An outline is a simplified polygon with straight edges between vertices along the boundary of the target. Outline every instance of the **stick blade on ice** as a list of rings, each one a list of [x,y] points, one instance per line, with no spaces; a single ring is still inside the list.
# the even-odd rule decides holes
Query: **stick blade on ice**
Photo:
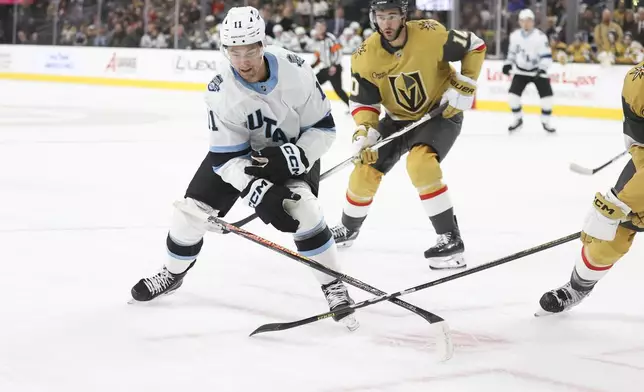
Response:
[[[593,170],[582,166],[577,164],[578,163],[571,163],[570,166],[570,170],[579,174],[586,175],[591,175],[593,174]]]

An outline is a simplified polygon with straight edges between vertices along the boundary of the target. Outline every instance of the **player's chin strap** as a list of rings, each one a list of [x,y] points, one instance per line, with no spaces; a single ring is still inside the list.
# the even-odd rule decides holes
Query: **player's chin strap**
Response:
[[[227,222],[198,208],[190,208],[180,200],[174,203],[176,208],[202,221],[208,230],[217,232],[224,231],[230,232],[301,263],[307,266],[369,293],[382,297],[388,294],[368,284],[350,276],[340,273],[321,264],[292,250],[288,249]],[[389,301],[418,315],[434,326],[436,334],[436,346],[440,360],[445,361],[450,359],[453,354],[453,346],[448,324],[444,319],[437,315],[396,298],[391,298]],[[251,335],[257,333],[255,330]]]
[[[449,106],[447,101],[426,114],[418,120],[393,133],[387,137],[382,139],[375,144],[369,147],[371,150],[377,150],[397,138],[413,130],[428,121],[442,114],[442,112]],[[320,180],[323,180],[340,171],[346,166],[354,161],[359,155],[359,154],[350,157],[328,170],[321,175]],[[232,223],[232,226],[241,227],[247,224],[257,218],[257,214],[253,213],[247,217]],[[227,235],[228,231],[225,230],[222,232]]]

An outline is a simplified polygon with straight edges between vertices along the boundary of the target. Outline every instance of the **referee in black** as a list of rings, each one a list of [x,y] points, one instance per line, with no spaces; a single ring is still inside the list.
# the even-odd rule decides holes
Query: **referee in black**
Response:
[[[342,87],[342,67],[341,63],[342,57],[342,47],[337,40],[335,36],[327,32],[327,26],[323,20],[318,20],[315,25],[315,43],[314,41],[315,52],[314,52],[316,59],[312,67],[322,64],[323,68],[316,75],[320,85],[329,80],[334,90],[340,99],[349,107],[349,100],[348,96]]]

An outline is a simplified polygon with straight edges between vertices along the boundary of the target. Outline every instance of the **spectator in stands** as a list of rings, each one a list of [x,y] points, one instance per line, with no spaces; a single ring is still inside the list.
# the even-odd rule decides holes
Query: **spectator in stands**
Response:
[[[282,11],[280,20],[278,22],[286,32],[292,33],[294,22],[294,8],[291,3],[286,3]]]
[[[337,38],[341,35],[346,27],[350,24],[345,20],[344,15],[344,9],[341,7],[337,7],[335,10],[335,14],[333,19],[327,21],[327,31],[332,34]]]
[[[298,17],[298,21],[300,26],[308,27],[312,24],[310,22],[312,11],[312,3],[308,0],[301,0],[297,2],[297,6],[295,12]]]
[[[644,46],[640,42],[633,40],[632,32],[626,32],[624,36],[624,45],[626,49],[625,57],[631,61],[626,64],[637,64],[644,60]]]
[[[171,32],[171,37],[175,37],[174,36],[176,30],[177,40],[177,48],[180,49],[188,49],[191,47],[191,43],[187,36],[186,35],[184,30],[184,26],[181,24],[172,27]],[[173,39],[175,38],[170,38]]]
[[[591,46],[585,41],[583,32],[579,32],[575,34],[575,39],[572,44],[568,46],[567,51],[569,57],[569,61],[577,63],[590,63],[595,61],[594,55]]]
[[[644,7],[639,7],[638,12],[637,25],[634,32],[634,39],[644,45]]]
[[[586,8],[583,13],[581,17],[579,22],[578,27],[581,32],[584,32],[586,37],[590,37],[593,33],[596,25],[595,16],[591,8]],[[591,44],[594,41],[590,41]]]
[[[167,43],[166,39],[164,35],[159,33],[156,25],[151,22],[148,26],[147,32],[142,37],[140,43],[140,47],[145,48],[167,48]]]
[[[264,20],[266,25],[265,32],[266,36],[273,38],[274,38],[273,28],[275,24],[272,19],[272,13],[271,6],[270,4],[266,4],[260,9],[260,14]]]
[[[623,38],[623,32],[620,26],[616,23],[612,21],[612,14],[610,10],[604,9],[602,13],[602,18],[601,23],[596,26],[594,30],[594,41],[598,51],[600,53],[604,51],[612,53],[616,42],[622,43]],[[616,35],[614,42],[611,42],[609,34],[612,30]]]
[[[628,31],[629,32],[634,35],[636,35],[637,31],[637,23],[635,20],[635,16],[634,11],[629,9],[625,11],[624,18],[624,22],[622,26],[622,28],[625,35]]]
[[[613,13],[613,19],[618,25],[623,26],[624,24],[626,9],[625,11],[625,6],[624,1],[620,1]]]
[[[313,13],[316,19],[321,18],[326,18],[329,11],[329,7],[328,3],[324,0],[315,0],[315,1],[313,5]]]

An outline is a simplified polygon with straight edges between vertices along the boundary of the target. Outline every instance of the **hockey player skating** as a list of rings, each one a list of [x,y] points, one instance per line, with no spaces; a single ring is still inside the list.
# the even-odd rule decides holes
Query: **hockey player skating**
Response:
[[[484,42],[473,33],[445,29],[443,25],[433,20],[406,21],[407,0],[375,0],[371,2],[370,19],[377,32],[367,39],[352,55],[352,77],[351,110],[357,126],[353,138],[353,148],[360,153],[361,162],[357,163],[350,177],[341,223],[332,229],[337,244],[345,246],[351,245],[358,235],[383,176],[395,165],[403,154],[409,152],[407,159],[407,172],[419,195],[422,204],[438,236],[437,243],[424,252],[430,267],[436,269],[462,268],[466,265],[463,258],[464,248],[447,187],[443,182],[440,164],[446,156],[460,133],[463,117],[462,111],[472,107],[476,84],[484,59],[486,50]],[[447,100],[449,104],[443,115],[431,120],[376,151],[368,148],[381,137],[385,137],[419,118],[442,102]],[[461,73],[456,72],[450,65],[450,61],[461,61]],[[380,108],[385,109],[385,117],[379,121]]]
[[[231,8],[221,25],[221,40],[224,53],[232,66],[226,67],[208,85],[206,95],[210,140],[210,150],[189,185],[180,209],[175,210],[166,242],[169,255],[161,271],[154,275],[140,280],[130,291],[136,301],[148,301],[179,288],[187,272],[195,263],[200,252],[207,227],[203,221],[183,212],[183,208],[200,210],[223,218],[239,198],[252,207],[263,221],[281,231],[293,233],[298,252],[334,270],[338,270],[336,247],[317,200],[320,169],[319,159],[328,150],[335,138],[335,127],[328,100],[316,80],[312,69],[298,56],[283,49],[264,47],[265,23],[257,10],[251,7]],[[316,271],[316,276],[331,309],[353,303],[343,283]],[[336,317],[352,331],[359,326],[353,314]]]
[[[597,282],[606,275],[612,266],[629,251],[636,233],[644,230],[644,62],[629,70],[625,78],[622,94],[624,117],[624,131],[626,143],[632,158],[622,171],[615,186],[604,194],[597,192],[590,211],[585,221],[581,237],[583,243],[581,254],[577,259],[569,282],[558,288],[545,293],[540,300],[541,311],[537,315],[562,312],[580,303],[592,290]]]
[[[535,14],[529,9],[524,9],[519,14],[519,21],[521,28],[510,34],[508,55],[502,70],[504,74],[509,75],[512,70],[514,74],[509,91],[509,104],[513,114],[513,121],[507,129],[511,132],[519,130],[523,124],[521,97],[527,85],[533,82],[539,94],[541,103],[541,120],[543,128],[548,132],[556,132],[555,128],[551,124],[553,101],[553,93],[550,80],[547,74],[548,69],[552,63],[552,53],[547,36],[542,32],[534,27]]]

